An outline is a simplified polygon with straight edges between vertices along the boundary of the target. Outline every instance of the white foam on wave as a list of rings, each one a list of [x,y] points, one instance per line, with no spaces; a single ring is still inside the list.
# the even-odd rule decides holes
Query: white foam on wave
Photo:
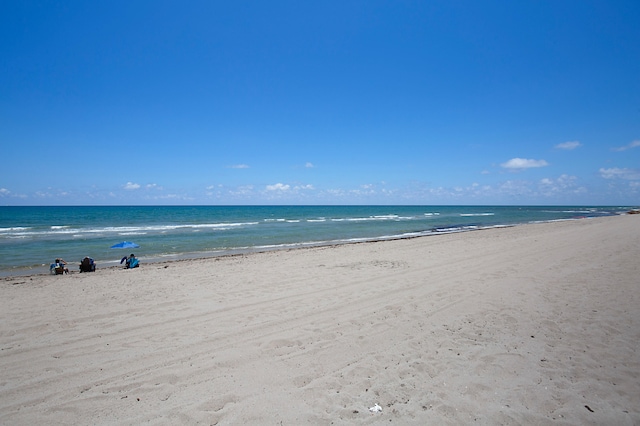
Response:
[[[25,231],[31,229],[30,227],[10,227],[8,228],[0,228],[0,232],[18,232]]]
[[[461,217],[467,217],[484,216],[494,216],[495,214],[496,213],[488,212],[486,213],[474,213],[460,214]]]
[[[222,223],[200,224],[169,225],[153,225],[135,228],[139,230],[150,231],[168,231],[182,229],[209,229],[226,228],[247,226],[256,225],[260,222],[238,222],[236,223]]]
[[[332,218],[331,221],[336,222],[355,222],[376,221],[392,220],[409,219],[413,219],[410,217],[400,217],[397,215],[393,214],[391,215],[380,215],[365,217],[343,218]]]
[[[75,228],[68,226],[52,226],[44,230],[34,230],[28,227],[22,227],[0,228],[0,234],[5,238],[25,238],[54,237],[57,235],[70,235],[75,238],[90,235],[94,237],[112,234],[119,235],[145,235],[154,232],[164,233],[182,229],[188,229],[199,230],[204,229],[217,230],[227,230],[233,228],[258,225],[260,222],[240,222],[236,223],[221,223],[199,224],[169,225],[127,226],[117,226],[97,228]]]
[[[557,219],[543,220],[538,220],[526,222],[532,224],[546,223],[561,222],[566,221],[579,220],[576,218],[565,218],[561,219]]]
[[[145,233],[152,232],[163,232],[184,229],[227,229],[237,227],[256,225],[259,223],[257,222],[240,222],[238,223],[222,223],[200,224],[168,225],[153,225],[133,227],[109,227],[83,230],[83,232],[93,233],[96,232],[111,232],[120,234],[141,232]]]
[[[29,231],[33,228],[24,228],[22,229],[17,229],[3,233],[4,235],[13,236],[27,237],[36,236],[42,236],[64,234],[71,234],[80,230],[76,230],[68,228],[54,230],[40,231]]]

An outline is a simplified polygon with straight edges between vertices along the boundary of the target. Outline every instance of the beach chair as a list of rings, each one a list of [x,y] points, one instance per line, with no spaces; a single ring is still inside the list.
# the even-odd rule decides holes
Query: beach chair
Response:
[[[80,266],[80,272],[95,272],[95,267],[96,267],[94,262],[93,259],[89,258],[90,257],[86,257],[81,261]]]
[[[65,270],[64,265],[59,263],[52,263],[50,266],[50,273],[56,275],[60,275],[64,274]]]

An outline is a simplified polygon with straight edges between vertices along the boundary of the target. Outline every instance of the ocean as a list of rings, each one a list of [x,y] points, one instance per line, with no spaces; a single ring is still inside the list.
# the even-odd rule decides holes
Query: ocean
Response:
[[[632,207],[552,206],[117,206],[51,207],[0,207],[0,276],[48,273],[50,263],[59,258],[66,260],[70,270],[77,271],[80,260],[86,256],[94,258],[99,268],[118,265],[122,257],[133,252],[143,263],[186,258],[208,257],[256,251],[403,238],[561,220],[571,220],[621,214],[627,212]],[[141,246],[135,249],[110,249],[113,244],[128,240]]]

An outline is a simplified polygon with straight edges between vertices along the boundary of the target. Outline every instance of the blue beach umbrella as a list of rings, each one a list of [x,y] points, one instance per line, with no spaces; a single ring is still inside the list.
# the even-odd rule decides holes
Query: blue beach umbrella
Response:
[[[133,248],[137,248],[141,247],[137,244],[132,242],[130,242],[125,241],[114,245],[109,248],[114,249],[118,249]]]

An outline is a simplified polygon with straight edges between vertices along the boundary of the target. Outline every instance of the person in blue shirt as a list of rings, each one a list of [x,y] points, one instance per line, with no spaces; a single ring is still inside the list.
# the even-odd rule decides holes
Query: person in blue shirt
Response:
[[[139,261],[135,256],[133,253],[128,257],[124,256],[121,260],[121,264],[126,261],[126,269],[129,269],[139,267]]]

